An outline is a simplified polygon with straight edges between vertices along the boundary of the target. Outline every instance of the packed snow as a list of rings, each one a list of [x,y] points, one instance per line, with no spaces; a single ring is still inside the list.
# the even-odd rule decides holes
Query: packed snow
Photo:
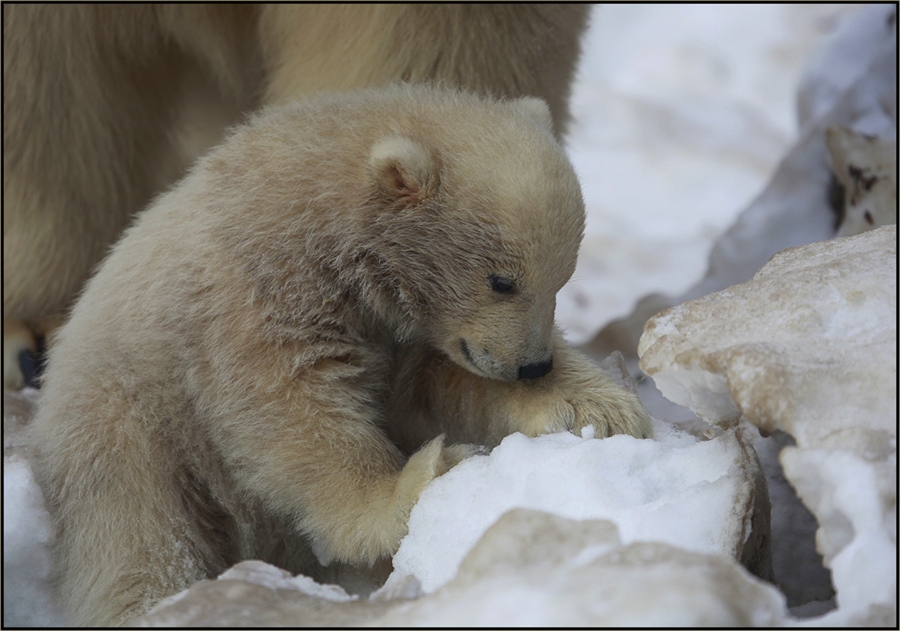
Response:
[[[366,601],[344,602],[318,599],[312,591],[300,594],[284,572],[256,561],[243,561],[230,570],[228,580],[204,581],[134,622],[136,626],[270,626],[323,625],[401,628],[416,626],[464,627],[515,626],[592,626],[599,620],[610,626],[773,626],[784,622],[784,598],[772,585],[750,577],[743,568],[721,555],[692,552],[663,543],[644,542],[622,545],[615,524],[604,520],[571,520],[541,511],[514,509],[499,518],[466,556],[453,580],[433,594],[420,595],[414,577],[397,590],[383,590]]]
[[[668,398],[688,406],[715,423],[741,416],[766,431],[788,431],[796,440],[796,447],[785,448],[780,455],[785,475],[818,519],[817,544],[827,566],[831,568],[838,606],[822,623],[883,625],[896,616],[897,574],[896,520],[897,448],[897,228],[896,223],[857,235],[792,248],[779,253],[748,282],[675,307],[649,320],[639,350],[641,365]]]
[[[696,410],[704,419],[719,423],[742,416],[769,432],[780,430],[790,433],[802,449],[837,445],[847,449],[858,441],[860,454],[871,458],[882,446],[878,437],[889,435],[896,425],[897,263],[895,224],[857,235],[792,248],[779,253],[748,282],[680,305],[649,320],[638,350],[642,367],[668,399]]]
[[[541,511],[514,509],[499,518],[466,556],[452,581],[438,591],[411,601],[387,601],[395,605],[373,624],[380,626],[518,626],[575,627],[601,624],[608,626],[768,626],[778,624],[785,619],[784,597],[771,585],[750,577],[743,568],[721,554],[704,554],[663,543],[641,542],[624,544],[613,522],[594,519],[572,520]]]
[[[747,504],[754,482],[750,464],[746,460],[733,431],[706,442],[661,422],[654,423],[654,440],[639,440],[629,436],[615,436],[602,440],[559,433],[530,439],[518,433],[508,437],[487,456],[471,457],[427,487],[410,517],[408,534],[394,558],[394,572],[386,585],[410,575],[416,576],[425,592],[433,592],[454,577],[465,554],[500,516],[515,507],[540,510],[571,519],[608,519],[617,525],[623,542],[654,541],[670,543],[691,550],[734,556],[744,544],[743,519],[753,508]]]
[[[781,592],[746,572],[736,561],[763,525],[751,520],[760,495],[751,485],[755,470],[736,428],[712,429],[692,420],[674,428],[668,421],[696,419],[692,413],[663,400],[648,380],[638,390],[655,418],[656,438],[642,441],[623,436],[597,440],[565,434],[530,439],[511,435],[489,455],[469,459],[427,488],[414,512],[387,588],[370,601],[349,598],[337,587],[318,585],[257,562],[247,562],[168,601],[146,624],[271,624],[302,620],[311,624],[482,624],[781,625],[795,622]],[[714,243],[761,190],[776,204],[743,220],[751,229],[731,230],[723,242],[748,255],[736,261],[721,244],[711,260],[718,289],[750,278],[780,244],[773,208],[786,206],[787,189],[765,185],[780,168],[824,161],[823,121],[882,135],[896,134],[896,98],[884,100],[881,78],[888,6],[764,5],[610,5],[596,8],[572,102],[574,119],[567,146],[583,185],[588,214],[587,231],[575,277],[559,296],[557,317],[574,343],[587,342],[612,319],[627,317],[641,298],[653,292],[679,297],[697,291]],[[884,596],[890,586],[876,583],[886,559],[872,556],[893,546],[896,573],[896,533],[883,525],[884,472],[852,453],[837,459],[824,450],[785,451],[784,467],[818,517],[845,528],[848,513],[855,537],[832,557],[837,609],[824,619],[835,624],[866,623],[853,615]],[[45,626],[62,622],[49,587],[48,518],[18,436],[35,392],[4,398],[4,626]],[[776,505],[788,485],[773,487],[773,538],[799,522],[794,504]],[[821,207],[813,213],[793,219],[804,243],[828,238]],[[820,585],[797,591],[806,616],[834,606],[809,601],[829,598]],[[781,472],[763,453],[773,445],[755,440],[771,483]],[[775,575],[781,581],[802,583],[817,560],[806,555],[798,577]],[[797,85],[802,85],[801,130],[794,121]],[[896,599],[881,612],[896,617]],[[834,64],[844,50],[853,51],[844,64]],[[214,617],[177,616],[187,610]],[[833,30],[824,50],[816,45]]]

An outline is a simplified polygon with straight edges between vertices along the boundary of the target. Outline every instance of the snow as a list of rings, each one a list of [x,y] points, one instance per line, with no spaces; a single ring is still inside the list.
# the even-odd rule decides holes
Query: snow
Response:
[[[596,7],[573,97],[568,150],[582,182],[589,219],[575,278],[559,295],[557,317],[574,343],[587,342],[612,319],[626,317],[642,297],[657,291],[679,302],[747,280],[777,249],[830,237],[830,210],[788,186],[796,179],[815,195],[828,175],[823,163],[825,125],[839,122],[863,133],[896,134],[896,86],[877,79],[892,70],[884,51],[896,51],[896,44],[873,35],[884,27],[888,5],[854,9],[845,5],[621,5]],[[656,419],[656,438],[642,441],[622,436],[596,440],[564,434],[529,439],[511,435],[491,454],[466,461],[428,487],[415,509],[386,593],[414,600],[349,601],[343,592],[250,560],[202,586],[218,622],[241,620],[254,626],[297,619],[278,616],[285,599],[312,598],[305,620],[325,625],[318,612],[338,616],[339,625],[379,619],[382,624],[545,624],[732,625],[745,626],[794,624],[777,589],[750,576],[734,562],[747,538],[749,468],[742,468],[736,430],[684,433],[668,422],[689,426],[694,415],[663,400],[648,379],[638,389]],[[896,513],[883,508],[897,486],[885,485],[885,466],[896,476],[896,440],[883,446],[895,459],[873,463],[857,452],[785,447],[780,453],[785,472],[823,525],[822,547],[833,572],[837,609],[826,601],[814,558],[793,559],[792,526],[804,538],[816,522],[781,497],[792,492],[786,483],[771,485],[781,473],[772,439],[756,440],[773,492],[773,536],[782,540],[785,592],[795,583],[793,615],[817,615],[810,624],[870,624],[879,610],[884,624],[896,624],[896,586],[880,580],[896,561]],[[35,394],[4,398],[4,627],[61,624],[48,583],[50,529],[18,430]],[[685,389],[681,400],[698,407],[697,384],[686,377],[672,380]],[[739,410],[731,398],[709,418],[733,418]],[[802,128],[794,123],[798,83]],[[168,603],[185,607],[193,589]],[[787,228],[776,220],[785,207],[790,214]],[[498,541],[508,541],[506,561],[500,557]],[[837,329],[865,321],[852,316]],[[834,28],[827,47],[815,47]],[[798,329],[813,316],[800,313]],[[493,546],[478,546],[493,532]],[[714,269],[701,282],[709,259]],[[514,506],[532,510],[525,517]]]
[[[52,541],[52,530],[43,503],[43,499],[27,461],[21,457],[4,458],[3,507],[4,540],[3,573],[18,574],[18,581],[4,581],[3,600],[3,625],[12,624],[19,626],[41,626],[61,623],[62,617],[56,612],[52,595],[46,587],[51,567],[51,558],[47,544]]]
[[[799,492],[809,503],[822,524],[818,537],[827,563],[831,568],[837,594],[838,609],[831,613],[822,621],[835,626],[848,624],[857,616],[861,618],[869,617],[869,610],[881,607],[886,611],[892,608],[896,619],[897,582],[896,507],[896,458],[879,466],[850,452],[838,450],[811,450],[789,449],[782,456],[786,474],[797,485]],[[896,453],[896,433],[893,448]],[[888,488],[892,479],[894,488]]]
[[[641,440],[621,435],[598,441],[564,433],[528,438],[519,433],[507,437],[488,455],[468,459],[427,487],[409,519],[409,532],[394,557],[394,571],[386,586],[409,575],[416,576],[425,592],[433,592],[453,578],[464,556],[499,517],[515,507],[540,510],[571,519],[606,519],[616,523],[623,542],[660,541],[701,552],[731,555],[743,545],[742,532],[734,532],[733,517],[742,518],[751,483],[734,431],[704,442],[663,422],[654,423],[655,440]]]
[[[260,561],[248,560],[219,575],[218,580],[244,580],[273,589],[293,589],[308,595],[325,600],[335,602],[344,602],[356,600],[357,596],[349,594],[338,585],[323,585],[306,576],[300,575],[292,577],[290,573]]]
[[[880,624],[896,616],[897,346],[897,226],[893,224],[860,234],[792,248],[778,254],[748,282],[673,308],[649,320],[638,350],[642,367],[670,400],[687,404],[713,422],[730,421],[734,415],[714,416],[727,398],[750,423],[767,430],[790,432],[797,444],[780,452],[785,476],[820,522],[815,541],[826,566],[831,568],[838,608],[821,619],[822,624]],[[664,336],[655,328],[660,320]]]
[[[797,142],[784,158],[766,187],[717,242],[710,254],[708,271],[702,280],[673,300],[675,305],[746,281],[776,253],[786,248],[831,238],[834,234],[835,215],[828,202],[828,183],[832,176],[827,165],[826,133],[831,126],[839,125],[857,132],[896,140],[897,75],[896,56],[896,24],[889,21],[892,5],[875,5],[848,15],[848,20],[872,25],[873,31],[852,30],[871,50],[871,62],[867,65],[855,68],[849,77],[842,78],[848,87],[838,95],[828,94],[832,107],[817,118],[807,121]],[[819,60],[838,53],[817,57],[806,71],[807,89],[819,79],[825,81],[837,71],[833,67],[819,65]],[[823,45],[846,45],[846,38],[839,37]],[[878,20],[868,19],[867,13],[877,14]]]
[[[384,616],[371,621],[376,626],[526,626],[565,627],[592,626],[601,621],[606,626],[727,626],[776,625],[785,619],[784,597],[772,586],[749,576],[742,568],[724,557],[690,552],[667,544],[642,542],[623,545],[613,523],[603,520],[571,520],[548,513],[517,508],[503,515],[466,556],[455,578],[442,589],[407,603],[388,601],[393,605]]]
[[[53,538],[49,516],[44,507],[43,496],[35,480],[28,459],[27,446],[22,434],[38,391],[28,389],[19,395],[4,394],[3,412],[4,416],[3,435],[4,445],[3,482],[3,626],[32,626],[61,625],[64,619],[57,607],[48,584],[51,567],[51,554],[48,546]]]
[[[629,3],[596,7],[585,44],[581,71],[574,87],[571,105],[575,121],[567,137],[567,148],[582,184],[588,216],[585,239],[574,278],[559,294],[557,316],[572,342],[585,343],[609,321],[628,315],[639,298],[654,292],[678,296],[703,276],[712,244],[763,187],[797,136],[794,99],[804,66],[816,41],[846,8],[838,5],[633,5]]]
[[[857,435],[861,454],[871,456],[881,436],[896,430],[897,271],[896,224],[853,236],[791,248],[774,256],[749,282],[680,305],[649,320],[638,349],[641,365],[668,399],[689,407],[711,422],[729,421],[741,414],[753,423],[771,432],[777,429],[792,434],[801,448],[839,445],[847,449]]]
[[[800,82],[798,91],[797,108],[798,121],[802,127],[821,118],[834,108],[841,96],[859,76],[860,70],[871,66],[889,45],[889,41],[878,39],[878,45],[873,45],[873,34],[895,27],[889,20],[891,6],[884,4],[849,14],[846,19],[838,21],[833,30],[820,45],[813,49]]]
[[[539,511],[515,508],[493,524],[465,558],[453,580],[433,594],[423,595],[405,583],[400,591],[383,590],[366,601],[351,602],[315,601],[285,586],[278,569],[254,561],[237,564],[229,581],[202,581],[172,606],[161,606],[133,623],[137,626],[216,626],[221,624],[266,626],[327,625],[403,628],[407,627],[590,626],[600,620],[610,626],[773,626],[785,623],[785,599],[773,586],[749,576],[745,570],[725,557],[688,551],[667,544],[644,542],[622,545],[615,525],[605,520],[572,520]],[[221,583],[233,583],[234,589],[220,589]],[[252,577],[264,574],[257,583]]]

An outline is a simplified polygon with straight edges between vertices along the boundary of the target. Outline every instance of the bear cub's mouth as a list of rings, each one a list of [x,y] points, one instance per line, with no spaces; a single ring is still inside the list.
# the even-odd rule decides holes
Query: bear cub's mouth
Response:
[[[475,361],[470,351],[467,343],[465,339],[461,339],[460,344],[463,356],[479,373],[483,374],[483,372]]]
[[[501,368],[496,366],[490,366],[495,370],[487,370],[480,365],[465,339],[460,339],[460,346],[462,354],[474,373],[484,377],[508,381],[515,379],[507,379]],[[496,361],[492,359],[489,355],[485,356],[480,355],[478,359],[488,360],[489,363],[496,364]]]
[[[461,352],[472,372],[480,376],[505,381],[515,381],[539,379],[552,371],[552,358],[541,362],[520,366],[506,367],[495,359],[491,355],[485,348],[482,353],[474,354],[465,339],[460,339],[460,346]]]

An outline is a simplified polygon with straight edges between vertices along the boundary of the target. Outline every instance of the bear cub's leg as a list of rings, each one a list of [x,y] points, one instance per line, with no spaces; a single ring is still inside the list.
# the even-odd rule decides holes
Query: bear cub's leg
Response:
[[[399,449],[387,438],[378,420],[379,413],[368,404],[368,392],[343,379],[336,383],[311,374],[293,387],[268,389],[251,387],[237,391],[232,399],[223,392],[218,398],[219,417],[213,420],[217,437],[216,452],[224,455],[234,483],[272,510],[293,520],[299,531],[312,538],[331,559],[352,564],[371,564],[394,553],[406,532],[409,513],[426,484],[475,451],[474,447],[459,445],[445,447],[442,435],[433,439],[405,460]],[[248,422],[245,410],[253,410],[253,422]],[[340,391],[344,396],[338,402],[331,393]],[[270,373],[271,384],[279,378]]]

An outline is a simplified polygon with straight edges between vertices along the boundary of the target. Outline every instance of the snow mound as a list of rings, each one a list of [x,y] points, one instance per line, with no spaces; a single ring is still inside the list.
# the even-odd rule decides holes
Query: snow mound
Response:
[[[712,440],[701,440],[662,422],[654,422],[655,439],[642,440],[620,435],[596,441],[564,433],[529,438],[517,433],[509,436],[488,456],[476,456],[465,461],[425,488],[409,519],[409,530],[393,560],[395,570],[385,585],[386,590],[409,574],[417,578],[425,592],[434,592],[453,578],[464,556],[503,514],[517,507],[538,510],[575,520],[607,519],[616,525],[624,543],[639,541],[664,542],[690,550],[740,559],[749,534],[756,493],[755,477],[759,471],[738,430],[725,431]]]
[[[650,374],[664,396],[715,422],[728,422],[739,414],[762,429],[786,431],[796,438],[797,446],[785,448],[780,455],[785,475],[818,520],[817,548],[832,571],[838,609],[817,621],[826,624],[880,624],[896,619],[897,573],[896,523],[897,443],[897,224],[856,235],[789,249],[777,255],[748,282],[665,311],[648,321],[638,349],[642,369]]]
[[[637,543],[622,545],[615,524],[604,520],[575,521],[536,510],[516,509],[503,515],[467,554],[455,579],[433,594],[413,598],[379,597],[353,603],[313,600],[293,589],[276,589],[286,581],[277,568],[259,563],[226,581],[204,581],[189,589],[177,603],[160,605],[148,615],[133,622],[138,626],[213,626],[225,623],[235,626],[249,623],[255,626],[342,625],[400,628],[404,627],[589,626],[599,623],[612,626],[776,626],[787,620],[783,596],[774,587],[755,578],[727,557],[687,551],[662,543]],[[231,583],[227,593],[219,586]]]
[[[777,255],[748,282],[662,312],[648,321],[638,349],[642,367],[668,399],[694,409],[701,417],[714,422],[731,420],[740,414],[765,431],[780,429],[793,435],[801,447],[831,446],[848,449],[851,436],[864,440],[863,451],[888,447],[885,440],[896,435],[896,343],[897,284],[896,224],[858,235],[789,249]]]
[[[527,626],[532,627],[603,626],[766,626],[783,624],[785,617],[784,598],[774,587],[750,576],[743,568],[721,555],[692,552],[663,543],[635,543],[622,545],[613,522],[602,520],[574,521],[540,511],[516,509],[502,516],[485,534],[465,558],[455,579],[433,594],[407,604],[397,603],[376,625],[381,626],[437,626],[462,627]]]

